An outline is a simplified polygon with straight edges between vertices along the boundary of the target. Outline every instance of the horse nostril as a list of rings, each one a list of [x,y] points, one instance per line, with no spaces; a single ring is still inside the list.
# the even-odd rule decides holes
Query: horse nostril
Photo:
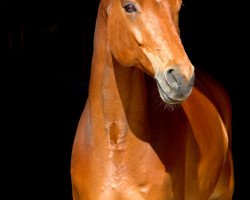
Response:
[[[169,87],[177,89],[180,84],[181,84],[180,81],[181,78],[179,74],[176,70],[172,69],[168,69],[166,72],[166,76],[165,74],[166,78],[165,76],[167,83],[171,86]]]

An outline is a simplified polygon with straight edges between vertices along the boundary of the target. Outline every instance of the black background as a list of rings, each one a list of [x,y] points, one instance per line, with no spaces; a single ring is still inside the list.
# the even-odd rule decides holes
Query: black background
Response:
[[[70,170],[70,157],[73,140],[78,121],[84,106],[87,95],[90,68],[95,20],[98,6],[98,0],[84,1],[78,1],[40,0],[31,2],[26,0],[18,1],[0,0],[0,44],[1,110],[2,122],[1,140],[2,146],[1,155],[3,168],[2,173],[4,188],[10,199],[15,196],[27,199],[71,199]],[[217,1],[185,0],[180,15],[180,23],[181,37],[186,51],[195,67],[207,71],[225,87],[231,99],[233,111],[232,127],[233,131],[233,154],[235,170],[235,187],[234,200],[243,199],[247,191],[245,183],[246,178],[249,174],[246,163],[248,149],[246,128],[247,120],[244,116],[247,112],[246,94],[247,94],[245,73],[247,75],[247,57],[244,53],[242,46],[246,46],[242,14],[235,3],[223,0]]]

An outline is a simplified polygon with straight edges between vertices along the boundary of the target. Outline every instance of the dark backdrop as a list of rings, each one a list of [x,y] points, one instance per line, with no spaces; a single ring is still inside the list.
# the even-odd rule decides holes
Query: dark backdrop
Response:
[[[31,2],[26,0],[18,1],[0,0],[0,58],[1,94],[1,106],[3,122],[3,130],[1,134],[3,166],[7,169],[2,171],[5,188],[8,195],[22,197],[26,199],[71,199],[70,170],[70,158],[72,145],[76,127],[85,103],[87,96],[95,20],[98,6],[98,0],[84,1],[78,1],[40,0]],[[241,27],[237,18],[236,6],[229,1],[221,0],[202,1],[198,0],[189,1],[185,0],[180,15],[180,22],[181,36],[185,48],[192,62],[195,66],[208,72],[224,86],[231,98],[233,111],[233,151],[235,170],[235,192],[234,199],[244,199],[245,185],[243,180],[250,173],[246,170],[247,142],[243,114],[246,110],[244,82],[244,57],[241,48],[237,45],[243,36]]]

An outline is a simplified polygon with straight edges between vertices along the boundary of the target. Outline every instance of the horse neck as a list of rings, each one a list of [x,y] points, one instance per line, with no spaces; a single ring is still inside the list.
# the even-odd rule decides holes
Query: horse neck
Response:
[[[97,22],[95,35],[94,50],[91,69],[91,74],[89,92],[89,102],[91,123],[106,130],[113,126],[112,124],[116,124],[118,129],[113,134],[120,134],[121,130],[132,130],[132,132],[140,133],[145,132],[140,129],[145,129],[146,126],[142,126],[143,124],[147,125],[146,110],[146,95],[144,79],[144,73],[140,70],[134,67],[125,67],[120,65],[114,58],[109,48],[106,36],[106,28],[103,22],[100,22],[100,19],[97,19]],[[118,135],[113,137],[118,138]]]

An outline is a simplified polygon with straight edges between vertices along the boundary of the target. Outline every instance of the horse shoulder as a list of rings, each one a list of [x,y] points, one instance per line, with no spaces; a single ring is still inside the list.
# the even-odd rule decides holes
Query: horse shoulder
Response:
[[[185,192],[187,191],[186,199],[204,199],[201,197],[206,197],[208,198],[213,191],[217,183],[227,156],[228,148],[228,132],[223,119],[222,115],[217,107],[226,99],[218,100],[216,105],[207,95],[196,88],[194,88],[190,97],[183,104],[183,108],[190,124],[190,130],[187,134],[186,173],[185,181],[190,184],[186,184]],[[224,98],[223,94],[218,90],[214,92]],[[201,192],[196,192],[198,187]]]
[[[227,133],[228,139],[228,148],[226,153],[223,167],[222,167],[220,175],[217,183],[212,195],[210,196],[209,200],[218,199],[232,199],[233,192],[234,188],[234,182],[233,163],[231,147],[231,125],[232,111],[230,99],[227,93],[223,87],[214,79],[210,76],[202,72],[198,71],[197,75],[197,79],[196,86],[200,92],[204,94],[214,105],[218,111],[225,125]]]
[[[88,171],[88,162],[85,161],[87,161],[89,152],[88,147],[90,139],[90,132],[88,131],[89,121],[89,102],[87,99],[84,110],[79,121],[74,141],[71,158],[71,170],[70,170],[72,182],[72,188],[73,198],[75,199],[79,199],[75,197],[78,196],[82,194],[81,188],[85,188],[87,184],[85,180],[86,180],[86,175]]]
[[[206,96],[214,105],[220,114],[223,121],[227,129],[228,133],[232,133],[231,132],[231,127],[232,111],[230,99],[228,94],[221,84],[212,77],[204,72],[197,70],[196,75],[196,88]],[[229,134],[229,137],[231,141],[231,135]]]

